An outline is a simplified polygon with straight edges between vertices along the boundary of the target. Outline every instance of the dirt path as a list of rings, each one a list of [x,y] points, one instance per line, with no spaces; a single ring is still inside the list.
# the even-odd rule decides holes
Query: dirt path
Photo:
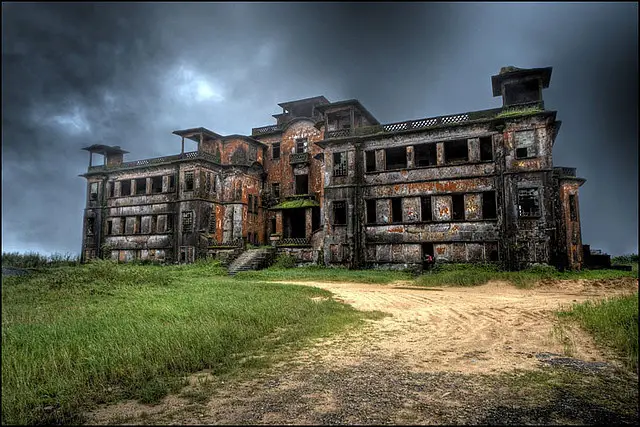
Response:
[[[626,423],[628,419],[580,400],[567,410],[567,396],[550,395],[546,406],[536,400],[534,412],[526,394],[514,394],[515,386],[503,387],[498,375],[521,370],[537,370],[563,355],[579,360],[583,369],[621,366],[611,354],[604,354],[584,332],[569,326],[558,329],[554,311],[576,302],[637,291],[637,279],[605,281],[579,281],[548,283],[529,290],[518,289],[507,283],[493,282],[479,287],[426,289],[399,282],[392,285],[345,283],[291,283],[321,287],[332,292],[335,298],[362,310],[379,310],[392,315],[370,323],[363,328],[321,341],[268,370],[258,378],[222,384],[213,377],[208,387],[209,392],[197,402],[177,396],[169,396],[161,404],[152,406],[129,402],[101,408],[89,415],[91,425],[115,421],[135,423],[225,424],[264,423],[288,424],[379,423],[562,423],[568,420],[588,423],[614,419]],[[529,409],[511,413],[503,407],[505,400]]]

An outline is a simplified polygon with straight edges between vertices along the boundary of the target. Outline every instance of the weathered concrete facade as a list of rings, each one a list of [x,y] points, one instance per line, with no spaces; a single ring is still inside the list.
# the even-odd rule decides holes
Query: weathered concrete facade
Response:
[[[322,96],[279,104],[284,112],[274,115],[277,124],[253,129],[251,137],[238,135],[222,136],[203,128],[173,132],[183,138],[181,155],[123,163],[123,149],[97,145],[87,148],[90,152],[105,154],[105,165],[91,166],[84,176],[89,180],[82,257],[108,256],[122,260],[135,258],[190,262],[195,258],[227,251],[245,242],[274,245],[304,262],[355,267],[420,268],[427,254],[446,262],[500,262],[514,269],[534,263],[548,263],[564,268],[581,268],[583,259],[577,191],[585,180],[576,177],[575,169],[553,167],[552,148],[561,124],[554,111],[545,110],[541,90],[549,85],[551,67],[526,70],[508,67],[492,78],[493,94],[504,98],[502,108],[381,125],[356,99],[332,103]],[[198,143],[198,151],[184,153],[185,137]]]

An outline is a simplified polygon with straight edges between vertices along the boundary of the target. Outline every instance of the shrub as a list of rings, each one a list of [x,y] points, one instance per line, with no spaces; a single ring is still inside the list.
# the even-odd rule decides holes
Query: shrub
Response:
[[[278,255],[273,265],[273,267],[278,268],[292,268],[296,266],[297,262],[296,258],[293,256],[287,253],[283,253]]]

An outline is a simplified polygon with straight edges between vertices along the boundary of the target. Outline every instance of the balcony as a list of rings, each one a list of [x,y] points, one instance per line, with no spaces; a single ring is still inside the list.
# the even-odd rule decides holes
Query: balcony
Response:
[[[292,165],[297,164],[304,164],[304,163],[308,164],[309,162],[309,154],[308,152],[304,152],[302,153],[293,153],[290,155],[290,159],[289,163]]]
[[[214,163],[220,163],[220,159],[216,155],[201,151],[196,151],[192,152],[187,152],[180,154],[155,158],[137,160],[118,164],[92,166],[88,168],[89,172],[124,169],[140,167],[169,163],[181,160],[200,159],[207,160]]]

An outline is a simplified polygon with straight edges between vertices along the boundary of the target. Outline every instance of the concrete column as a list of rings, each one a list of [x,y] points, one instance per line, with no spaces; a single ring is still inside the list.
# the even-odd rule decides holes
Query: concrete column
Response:
[[[184,154],[184,137],[183,135],[181,142],[181,154]]]

